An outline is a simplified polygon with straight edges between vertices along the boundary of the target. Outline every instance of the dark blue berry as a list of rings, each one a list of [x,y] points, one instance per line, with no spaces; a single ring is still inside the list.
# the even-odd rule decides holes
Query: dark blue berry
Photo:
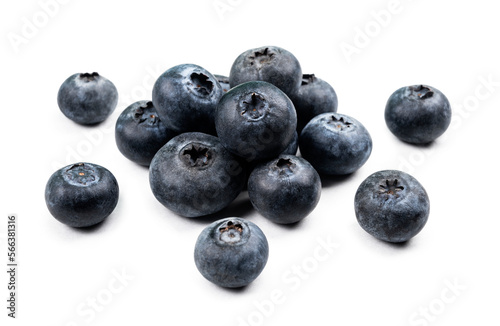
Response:
[[[88,227],[99,223],[109,216],[116,206],[119,198],[119,189],[117,181],[111,172],[105,168],[96,164],[86,163],[77,163],[62,168],[53,173],[47,183],[45,190],[45,200],[50,213],[60,222],[73,227]]]
[[[234,288],[242,287],[248,285],[258,277],[266,265],[269,253],[269,249],[267,240],[261,229],[253,223],[240,218],[232,217],[214,222],[205,228],[198,237],[195,247],[194,254],[195,263],[199,271],[206,279],[215,284],[223,287]]]
[[[134,103],[127,107],[121,114],[116,122],[115,131],[115,138],[117,146],[121,153],[129,159],[141,165],[148,166],[158,150],[177,134],[167,129],[165,125],[159,117],[151,101],[142,100]]]
[[[429,198],[423,186],[413,177],[405,172],[394,170],[386,170],[374,173],[364,180],[358,188],[355,197],[355,213],[360,226],[367,232],[378,239],[395,243],[407,241],[420,232],[425,225],[428,219],[430,208]]]
[[[450,124],[452,114],[450,104],[445,95],[435,88],[427,85],[412,85],[414,86],[403,87],[394,92],[390,97],[386,105],[385,112],[385,121],[390,131],[401,140],[409,143],[420,144],[425,144],[433,141],[444,133]]]
[[[65,116],[77,123],[87,125],[100,123],[106,119],[114,110],[117,104],[118,98],[118,93],[116,88],[112,82],[95,72],[91,73],[78,73],[71,76],[65,80],[59,89],[57,99],[59,108]]]
[[[240,84],[251,81],[263,81],[271,83],[280,89],[289,96],[299,88],[302,78],[302,71],[299,62],[292,53],[284,49],[274,46],[266,46],[248,50],[239,55],[232,65],[229,77],[230,87],[234,87]]]
[[[274,222],[282,224],[288,224],[298,222],[308,215],[316,206],[319,201],[321,192],[321,183],[319,175],[316,171],[305,159],[290,155],[280,155],[278,158],[260,165],[255,168],[250,175],[248,183],[248,194],[252,204],[260,214]]]
[[[332,175],[344,175],[352,173],[360,168],[368,159],[371,153],[372,147],[372,140],[366,128],[357,120],[349,116],[337,113],[324,113],[312,119],[306,126],[299,137],[299,144],[300,152],[305,159],[321,174]]]
[[[222,88],[213,75],[205,69],[199,66],[192,64],[182,64],[173,67],[164,72],[157,80],[153,88],[152,100],[157,111],[160,117],[165,124],[167,128],[177,133],[196,131],[215,135],[214,116],[215,108],[220,98],[223,94]]]
[[[153,193],[160,203],[179,215],[187,217],[197,217],[214,213],[224,208],[236,198],[241,191],[246,180],[246,171],[237,158],[224,148],[217,137],[197,132],[181,134],[173,138],[157,152],[150,165],[149,179],[151,188]]]
[[[297,112],[297,130],[300,132],[311,119],[320,114],[328,112],[337,112],[338,102],[336,93],[330,84],[312,74],[303,74],[301,85],[295,93],[290,96]]]
[[[215,121],[217,134],[223,144],[228,150],[250,162],[257,160],[267,159],[275,157],[284,151],[293,139],[296,127],[296,114],[292,102],[281,90],[269,83],[260,81],[243,83],[233,88],[222,97],[217,107]]]

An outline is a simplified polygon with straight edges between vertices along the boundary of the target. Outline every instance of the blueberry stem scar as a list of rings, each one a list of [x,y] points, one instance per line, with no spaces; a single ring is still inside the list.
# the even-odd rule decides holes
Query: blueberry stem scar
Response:
[[[385,194],[385,200],[388,200],[391,195],[395,197],[395,198],[399,198],[399,196],[398,192],[404,190],[403,186],[398,185],[399,181],[396,179],[392,180],[386,179],[384,184],[379,185],[379,191],[381,194]]]
[[[229,221],[227,224],[227,226],[221,228],[218,230],[222,233],[227,231],[231,229],[234,229],[240,233],[243,231],[243,228],[241,224],[233,224],[233,222]],[[231,237],[233,237],[232,235]]]

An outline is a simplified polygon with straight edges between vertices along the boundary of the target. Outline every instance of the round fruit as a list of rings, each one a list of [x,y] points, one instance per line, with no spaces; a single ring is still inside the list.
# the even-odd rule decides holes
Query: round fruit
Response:
[[[47,183],[45,190],[45,200],[50,213],[58,220],[63,223],[72,227],[88,227],[99,223],[109,216],[116,206],[118,201],[119,193],[119,189],[117,181],[111,172],[105,168],[96,164],[86,163],[76,163],[62,168],[53,173]]]
[[[420,232],[425,225],[428,219],[430,208],[429,198],[423,186],[412,176],[404,172],[396,170],[386,170],[374,173],[364,180],[359,187],[355,196],[355,212],[358,222],[363,229],[370,234],[378,239],[390,242],[406,242]]]
[[[391,95],[386,105],[385,112],[385,121],[390,131],[401,140],[409,143],[420,144],[425,144],[433,141],[444,133],[450,124],[452,115],[450,104],[445,95],[435,88],[424,85],[414,85],[400,88]]]
[[[112,82],[95,72],[91,73],[78,73],[71,76],[65,80],[59,89],[57,99],[59,108],[65,116],[77,123],[87,125],[100,123],[106,119],[114,110],[117,104],[118,98],[118,93],[116,88]]]
[[[260,275],[268,260],[269,250],[267,239],[261,229],[253,223],[240,218],[233,217],[216,221],[211,224],[202,231],[198,238],[195,246],[194,257],[195,263],[199,271],[206,279],[215,284],[223,287],[234,288],[242,287],[247,285],[253,281]]]

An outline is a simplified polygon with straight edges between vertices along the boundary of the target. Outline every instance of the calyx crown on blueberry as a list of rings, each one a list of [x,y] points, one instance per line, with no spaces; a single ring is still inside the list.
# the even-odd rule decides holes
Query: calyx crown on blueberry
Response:
[[[246,236],[249,231],[243,224],[238,221],[227,220],[229,221],[221,224],[218,230],[219,232],[218,237],[219,235],[219,240],[225,243],[230,244],[237,244],[237,243],[241,244],[244,235]]]
[[[379,187],[379,191],[380,195],[384,197],[386,201],[390,198],[399,198],[400,196],[399,192],[400,192],[405,189],[404,188],[397,179],[386,179],[385,182],[382,182]]]
[[[160,120],[156,113],[153,113],[149,111],[154,108],[153,103],[150,101],[145,102],[147,103],[142,104],[136,109],[135,110],[134,118],[139,122],[137,123],[142,123],[146,122],[148,124],[153,125],[159,122]]]
[[[92,72],[94,73],[81,73],[79,77],[84,81],[87,82],[95,80],[100,75],[96,72]]]
[[[208,96],[213,91],[214,87],[214,83],[210,79],[210,77],[202,73],[193,72],[190,76],[190,78],[185,80],[187,84],[189,90],[202,97]]]
[[[260,118],[265,115],[269,108],[269,104],[265,97],[258,93],[252,92],[250,95],[250,93],[245,96],[242,96],[240,103],[240,111],[242,116],[246,116],[250,120],[255,120]]]
[[[190,143],[183,148],[180,153],[181,160],[191,167],[196,167],[200,168],[208,166],[212,161],[212,153],[210,149],[204,145],[200,143]]]
[[[354,127],[352,122],[349,122],[347,118],[344,116],[336,116],[335,114],[331,114],[327,122],[327,125],[331,126],[335,130],[344,131],[352,127]]]
[[[278,174],[288,175],[292,174],[294,169],[295,169],[296,164],[289,158],[279,158],[274,167],[274,170],[278,172]]]
[[[410,92],[410,96],[415,96],[419,98],[420,99],[426,99],[432,97],[434,94],[430,87],[422,85],[418,85],[416,86],[410,86],[409,88]]]
[[[249,55],[249,63],[250,65],[254,65],[258,68],[256,69],[261,69],[264,64],[268,64],[273,58],[276,54],[266,46],[265,48],[254,51],[253,54]]]
[[[69,183],[73,185],[80,186],[86,186],[94,182],[99,182],[99,175],[95,169],[91,165],[83,163],[77,163],[66,169],[63,173],[63,178]]]

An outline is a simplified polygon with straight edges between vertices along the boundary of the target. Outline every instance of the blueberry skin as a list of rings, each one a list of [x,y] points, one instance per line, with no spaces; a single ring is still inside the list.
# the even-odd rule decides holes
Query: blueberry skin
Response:
[[[148,167],[156,152],[172,138],[176,135],[173,131],[167,129],[163,122],[159,117],[151,101],[143,100],[134,103],[129,106],[122,112],[117,121],[115,127],[115,139],[118,148],[123,155],[135,163]]]
[[[319,175],[309,162],[304,159],[291,155],[280,155],[278,158],[258,166],[254,169],[250,175],[248,183],[248,194],[251,202],[255,209],[263,216],[276,223],[283,224],[288,224],[295,223],[303,219],[313,211],[319,201],[321,193],[321,183]]]
[[[263,81],[271,83],[280,89],[289,96],[299,88],[302,78],[302,70],[299,62],[293,54],[286,50],[275,46],[265,46],[248,50],[242,53],[237,57],[230,70],[229,81],[232,88],[240,84],[251,81]]]
[[[398,243],[407,241],[420,232],[425,225],[428,219],[430,208],[430,204],[428,196],[422,185],[413,177],[405,172],[394,170],[384,170],[372,174],[362,182],[357,191],[355,197],[355,212],[358,222],[363,229],[370,234],[378,239],[389,242]]]
[[[105,120],[113,112],[116,107],[118,99],[118,93],[116,88],[112,82],[95,72],[91,73],[77,73],[66,79],[60,87],[57,97],[58,105],[63,114],[71,120],[77,123],[85,125],[97,124]]]
[[[223,93],[221,86],[213,75],[205,69],[197,65],[191,64],[182,64],[173,67],[164,72],[157,80],[154,85],[152,95],[152,101],[157,110],[160,117],[164,122],[168,129],[172,130],[177,133],[190,132],[195,131],[212,134],[215,134],[214,118],[214,112],[217,104]]]
[[[435,88],[427,85],[415,85],[400,88],[391,95],[386,105],[385,112],[385,121],[390,131],[399,139],[406,142],[416,144],[425,144],[433,141],[444,133],[450,124],[452,115],[450,103],[444,94]]]
[[[313,74],[304,74],[302,77],[302,81],[301,85],[295,93],[290,96],[297,112],[297,129],[299,133],[312,118],[320,114],[328,112],[337,112],[338,104],[338,99],[335,91],[331,85],[325,81],[317,77]]]
[[[215,122],[217,134],[224,146],[233,153],[245,159],[249,162],[276,157],[286,149],[292,140],[296,127],[296,113],[292,102],[281,90],[269,83],[260,81],[244,83],[233,88],[221,98],[216,111]]]
[[[370,135],[364,126],[357,120],[347,115],[336,113],[323,113],[312,119],[306,126],[299,137],[299,146],[301,155],[321,174],[332,175],[344,175],[352,173],[359,169],[368,159],[372,150],[372,140]]]
[[[100,165],[89,163],[77,163],[69,165],[58,170],[52,174],[47,183],[45,190],[45,200],[50,213],[59,221],[69,226],[79,228],[92,226],[101,222],[110,215],[118,203],[119,193],[119,189],[117,181],[112,173],[108,170]]]
[[[213,222],[202,231],[197,240],[194,252],[194,258],[196,266],[201,274],[209,281],[219,286],[229,288],[238,288],[248,285],[260,275],[267,262],[269,254],[269,247],[266,237],[260,228],[252,222],[236,217],[232,217]]]
[[[217,137],[197,132],[181,134],[173,138],[159,150],[152,160],[149,171],[149,179],[151,188],[154,195],[160,203],[177,214],[186,217],[199,217],[217,212],[224,208],[236,198],[241,191],[246,180],[246,172],[244,166],[229,152],[224,148]]]
[[[229,81],[229,77],[221,75],[215,74],[214,75],[214,76],[219,83],[222,89],[223,93],[227,93],[231,87],[230,86]]]
[[[281,154],[296,155],[299,145],[299,137],[297,132],[295,132],[292,139],[289,144],[286,148]]]

